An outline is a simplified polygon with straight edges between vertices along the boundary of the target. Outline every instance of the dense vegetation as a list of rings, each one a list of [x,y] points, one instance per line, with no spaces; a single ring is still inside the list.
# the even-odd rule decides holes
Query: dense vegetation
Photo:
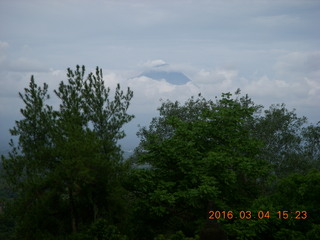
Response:
[[[20,96],[26,106],[20,111],[23,116],[10,131],[12,135],[18,137],[18,143],[10,142],[11,150],[8,156],[2,156],[0,191],[0,239],[108,239],[112,240],[139,239],[257,239],[320,239],[320,121],[317,125],[308,124],[306,117],[298,117],[294,111],[289,111],[285,105],[273,105],[267,110],[253,102],[248,96],[242,96],[239,89],[234,95],[225,92],[218,98],[207,100],[199,94],[184,103],[164,101],[159,109],[159,116],[154,118],[148,127],[142,127],[138,133],[140,143],[132,157],[125,160],[117,141],[125,136],[121,127],[135,116],[126,113],[134,93],[129,88],[125,93],[118,84],[114,93],[104,83],[101,68],[86,76],[84,67],[77,66],[75,70],[67,69],[68,82],[61,82],[59,88],[54,91],[61,103],[57,110],[45,103],[49,98],[48,85],[38,86],[32,76],[29,87]]]

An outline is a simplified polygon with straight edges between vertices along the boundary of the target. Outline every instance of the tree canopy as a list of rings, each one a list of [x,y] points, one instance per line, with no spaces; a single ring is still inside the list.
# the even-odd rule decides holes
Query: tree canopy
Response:
[[[126,161],[118,141],[126,136],[121,128],[135,116],[127,113],[133,93],[129,88],[124,92],[118,84],[113,91],[105,85],[101,68],[97,67],[94,73],[85,74],[85,67],[76,66],[75,70],[67,69],[67,81],[63,81],[53,92],[60,104],[57,108],[46,103],[50,98],[48,85],[38,86],[32,75],[29,86],[19,95],[25,105],[21,110],[22,117],[9,132],[19,141],[10,141],[11,150],[8,156],[2,156],[0,191],[0,239],[54,239],[101,240],[152,239],[156,240],[171,239],[265,239],[319,239],[320,233],[319,223],[320,173],[320,122],[310,125],[305,117],[299,117],[294,110],[288,110],[284,104],[273,104],[267,109],[255,104],[251,98],[238,90],[234,93],[222,93],[220,97],[206,99],[200,94],[183,102],[163,101],[158,109],[160,115],[153,118],[149,126],[142,127],[137,134],[140,142],[133,155]]]
[[[71,233],[75,234],[82,230],[83,226],[93,223],[100,218],[105,219],[109,225],[117,224],[120,220],[123,209],[121,202],[126,201],[122,197],[120,179],[123,169],[121,149],[117,144],[117,140],[125,137],[121,127],[132,119],[134,115],[126,114],[133,93],[129,88],[125,94],[118,84],[112,100],[110,94],[110,88],[106,88],[103,79],[102,71],[97,67],[95,74],[91,73],[85,77],[85,67],[77,66],[75,71],[68,69],[67,76],[69,81],[60,83],[59,88],[54,92],[60,101],[59,109],[55,110],[52,106],[45,104],[45,100],[49,99],[48,85],[38,86],[32,76],[29,87],[24,92],[19,94],[25,104],[25,108],[20,110],[24,118],[16,122],[16,126],[11,130],[11,134],[19,139],[17,147],[11,140],[12,151],[8,157],[2,157],[3,166],[6,180],[12,187],[17,196],[14,200],[12,210],[17,217],[16,224],[16,233],[18,237],[25,239],[42,239],[49,234],[54,236]]]

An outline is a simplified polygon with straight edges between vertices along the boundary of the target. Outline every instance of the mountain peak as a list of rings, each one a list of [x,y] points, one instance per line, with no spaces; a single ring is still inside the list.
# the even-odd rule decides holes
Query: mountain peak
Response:
[[[183,85],[190,81],[191,81],[185,74],[180,71],[176,70],[167,63],[164,61],[159,59],[157,60],[149,61],[144,65],[149,68],[148,69],[141,73],[138,77],[144,76],[156,80],[164,80],[171,84],[178,85]]]
[[[139,75],[139,77],[143,76],[154,79],[155,80],[161,80],[163,79],[169,83],[176,85],[183,85],[190,81],[191,81],[184,73],[176,71],[172,71],[156,70],[148,70],[150,71],[146,71]]]

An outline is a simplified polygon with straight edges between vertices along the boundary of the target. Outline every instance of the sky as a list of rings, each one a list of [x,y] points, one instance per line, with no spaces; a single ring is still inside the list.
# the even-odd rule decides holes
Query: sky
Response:
[[[306,116],[311,124],[320,121],[320,0],[149,0],[0,0],[0,152],[7,151],[10,137],[8,129],[14,126],[16,120],[21,119],[20,109],[23,105],[18,93],[27,87],[32,74],[38,84],[47,83],[51,92],[58,86],[59,82],[66,79],[66,68],[75,68],[76,64],[85,65],[88,73],[94,70],[96,66],[102,67],[106,84],[113,89],[118,82],[123,88],[130,87],[134,92],[129,112],[135,114],[135,119],[124,128],[128,136],[120,142],[125,150],[132,150],[138,143],[136,136],[139,124],[143,126],[148,125],[152,117],[157,116],[157,108],[161,104],[160,99],[183,102],[192,96],[200,93],[207,98],[214,98],[224,92],[234,92],[240,87],[242,94],[248,94],[256,104],[262,104],[267,108],[272,104],[285,103],[289,110],[295,108],[298,116]],[[192,80],[182,85],[172,84],[164,80],[154,80],[140,74],[161,65],[165,71],[181,72]],[[58,106],[59,102],[54,98],[48,103]]]

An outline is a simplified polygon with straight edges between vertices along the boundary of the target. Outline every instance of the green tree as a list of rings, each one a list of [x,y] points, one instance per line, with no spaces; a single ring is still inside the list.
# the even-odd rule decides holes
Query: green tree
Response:
[[[259,194],[259,184],[264,182],[264,176],[267,172],[267,163],[257,158],[260,150],[261,143],[252,136],[247,126],[259,108],[246,96],[233,99],[231,94],[227,93],[215,102],[206,99],[201,96],[197,99],[191,98],[183,106],[177,102],[173,103],[169,101],[163,103],[159,109],[160,117],[153,119],[149,128],[142,128],[139,134],[142,140],[133,159],[135,163],[145,167],[134,169],[128,187],[137,199],[135,208],[140,217],[136,231],[140,239],[149,239],[159,234],[171,234],[180,230],[189,237],[199,232],[207,217],[209,210],[229,210],[248,206],[252,198],[256,198]]]
[[[293,172],[298,172],[302,173],[308,171],[310,168],[310,162],[306,157],[304,151],[303,136],[302,134],[304,125],[308,122],[306,117],[298,117],[294,110],[290,111],[286,108],[285,104],[271,105],[269,109],[265,110],[264,113],[256,117],[253,126],[252,126],[254,134],[263,141],[264,145],[260,157],[272,164],[273,168],[272,168],[276,176],[283,177]]]
[[[288,211],[290,215],[293,219],[288,219],[281,221],[281,224],[274,235],[275,239],[317,239],[316,234],[319,230],[319,226],[320,222],[318,217],[320,213],[319,209],[320,187],[320,172],[315,169],[304,175],[296,173],[291,174],[279,182],[276,190],[270,199],[278,209]],[[287,233],[287,238],[280,238]]]
[[[48,85],[44,83],[43,87],[38,87],[32,75],[29,88],[26,88],[24,94],[18,93],[26,106],[21,111],[24,118],[20,121],[16,121],[16,126],[10,130],[11,134],[18,137],[18,146],[16,146],[11,139],[10,143],[12,150],[7,157],[2,156],[2,160],[6,182],[11,188],[14,193],[18,196],[15,200],[13,215],[17,215],[15,221],[20,228],[30,228],[32,230],[39,227],[40,222],[44,222],[44,213],[42,217],[36,213],[41,211],[46,212],[44,205],[41,201],[45,196],[41,197],[41,194],[46,187],[47,182],[46,179],[53,166],[52,147],[52,137],[50,129],[54,118],[53,109],[44,103],[49,97],[48,92]],[[48,219],[50,223],[50,214]]]
[[[306,127],[302,130],[303,141],[302,142],[303,150],[303,154],[311,164],[312,167],[317,169],[320,170],[320,122],[319,122],[315,125],[310,125]]]
[[[124,169],[122,161],[122,153],[117,141],[125,136],[121,128],[134,117],[126,113],[133,93],[128,87],[126,94],[122,91],[118,83],[112,101],[110,94],[110,88],[106,88],[103,79],[102,70],[97,67],[95,74],[91,73],[85,78],[85,67],[77,66],[75,71],[68,69],[67,75],[68,79],[67,83],[61,82],[59,88],[54,91],[61,103],[59,109],[53,111],[53,107],[45,104],[45,100],[49,98],[47,83],[42,87],[38,87],[32,76],[29,87],[25,89],[25,93],[20,95],[25,104],[25,108],[21,110],[24,119],[16,122],[16,126],[11,130],[11,134],[19,138],[17,147],[11,140],[12,150],[7,158],[2,156],[5,179],[18,196],[14,199],[13,210],[16,216],[16,233],[18,238],[29,239],[42,239],[49,234],[54,235],[62,235],[83,231],[98,219],[103,217],[110,225],[119,223],[124,212],[124,192],[120,182]]]

